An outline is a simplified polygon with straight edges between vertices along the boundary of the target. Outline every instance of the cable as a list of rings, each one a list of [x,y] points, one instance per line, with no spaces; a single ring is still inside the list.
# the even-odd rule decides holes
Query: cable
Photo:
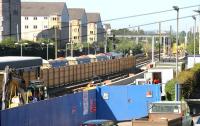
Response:
[[[80,25],[86,25],[91,23],[95,23],[106,22],[111,21],[124,19],[136,17],[144,16],[156,14],[167,12],[172,11],[174,10],[172,9],[168,10],[166,10],[153,12],[147,13],[136,15],[129,16],[116,18],[106,20],[94,22],[90,22],[82,24]],[[195,7],[200,6],[200,5],[191,5],[193,6],[188,6],[180,8],[181,9],[186,9]],[[30,33],[40,31],[42,30],[34,30],[36,31],[23,32],[23,34]],[[69,26],[64,26],[60,28],[63,28],[68,27],[66,28],[76,26],[81,26],[79,25],[73,25]],[[50,30],[52,29],[48,29],[46,30]],[[60,23],[59,21],[58,23]],[[21,32],[20,34],[22,34]]]
[[[169,19],[161,21],[154,22],[143,24],[129,27],[123,27],[126,28],[133,28],[138,27],[151,25],[160,23],[161,22],[161,23],[166,22],[174,21],[177,19],[175,18],[173,19]],[[191,18],[192,15],[187,15],[189,16],[180,17],[179,20],[189,18]],[[57,39],[60,41],[72,39],[73,38],[68,37],[70,38],[64,39]],[[107,32],[98,32],[100,33],[98,33],[92,35],[104,34]],[[82,35],[84,36],[79,36],[82,37],[86,37],[90,35]],[[198,16],[198,14],[197,14],[193,16]]]

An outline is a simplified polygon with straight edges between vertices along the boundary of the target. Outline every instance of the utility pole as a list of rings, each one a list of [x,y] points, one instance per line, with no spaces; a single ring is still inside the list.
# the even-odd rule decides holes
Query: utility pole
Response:
[[[194,19],[194,26],[193,30],[194,40],[194,66],[196,61],[195,60],[196,55],[195,57],[196,53],[196,48],[195,50],[196,46],[196,17],[194,16],[191,17]]]
[[[105,42],[104,49],[104,53],[107,53],[107,31],[105,34]]]
[[[173,6],[173,8],[176,12],[177,10],[177,26],[176,41],[176,79],[178,76],[178,46],[179,32],[178,33],[179,23],[178,25],[179,21],[179,7],[177,6]],[[178,81],[175,87],[175,101],[180,101],[181,94],[181,90],[180,92],[181,88],[181,86],[182,85],[178,84]]]
[[[154,43],[155,39],[154,41],[154,36],[152,36],[152,64],[154,61]]]
[[[200,24],[198,28],[199,32],[199,55],[200,53]],[[200,18],[200,7],[198,10],[194,10],[195,13],[196,11],[199,15]]]
[[[70,40],[71,50],[71,57],[73,57],[73,44],[72,40]]]
[[[159,22],[159,62],[160,60],[160,52],[161,54],[160,49],[160,45],[162,41],[161,34],[161,22]]]
[[[17,38],[18,44],[20,40],[19,39],[19,28],[17,23]]]
[[[67,57],[67,50],[68,46],[67,48],[67,42],[66,44],[66,48],[65,57]]]
[[[168,53],[170,56],[171,58],[171,56],[172,52],[171,54],[172,50],[171,48],[172,46],[173,41],[172,32],[172,26],[170,26],[170,38],[169,45],[168,49],[169,47]]]
[[[54,27],[55,33],[55,59],[57,59],[57,26]]]

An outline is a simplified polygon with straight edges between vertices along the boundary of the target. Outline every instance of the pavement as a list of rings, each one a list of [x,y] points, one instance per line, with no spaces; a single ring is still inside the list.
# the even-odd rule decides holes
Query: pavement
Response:
[[[124,122],[118,123],[118,126],[132,126],[132,125],[131,121],[127,122]]]

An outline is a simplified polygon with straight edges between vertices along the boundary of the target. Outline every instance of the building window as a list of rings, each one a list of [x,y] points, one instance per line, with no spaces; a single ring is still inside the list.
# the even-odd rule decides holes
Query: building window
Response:
[[[53,21],[57,21],[55,20],[58,18],[54,17],[52,19]]]
[[[90,30],[90,34],[93,34],[95,32],[91,31]]]
[[[28,29],[28,25],[25,25],[25,29]]]
[[[28,17],[25,17],[25,20],[28,20]]]
[[[76,29],[75,27],[74,32],[77,32],[77,28]]]
[[[77,39],[77,36],[74,36],[74,39]]]
[[[33,20],[37,20],[37,17],[34,17]]]
[[[34,25],[33,28],[36,29],[37,29],[37,25]]]
[[[93,38],[90,38],[90,41],[93,41]]]
[[[46,34],[42,34],[42,38],[48,38],[48,35]]]
[[[53,29],[58,28],[59,30],[60,26],[59,25],[55,25],[54,24]]]
[[[49,18],[45,17],[43,18],[46,20]]]
[[[49,27],[46,25],[44,25],[44,28],[47,29]]]

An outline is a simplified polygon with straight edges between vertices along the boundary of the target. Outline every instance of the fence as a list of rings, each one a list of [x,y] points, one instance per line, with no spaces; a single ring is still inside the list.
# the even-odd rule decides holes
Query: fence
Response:
[[[94,119],[96,118],[96,91],[94,90],[90,90],[92,91],[80,93],[68,95],[61,97],[59,97],[48,100],[41,101],[33,104],[29,104],[21,107],[1,111],[1,126],[78,126],[83,122],[87,120]]]
[[[138,86],[133,85],[129,85],[127,86],[108,86],[102,87],[97,89],[97,118],[100,119],[108,119],[115,120],[119,121],[130,120],[134,118],[140,118],[148,115],[148,103],[158,101],[160,101],[161,94],[159,85],[136,85]]]

